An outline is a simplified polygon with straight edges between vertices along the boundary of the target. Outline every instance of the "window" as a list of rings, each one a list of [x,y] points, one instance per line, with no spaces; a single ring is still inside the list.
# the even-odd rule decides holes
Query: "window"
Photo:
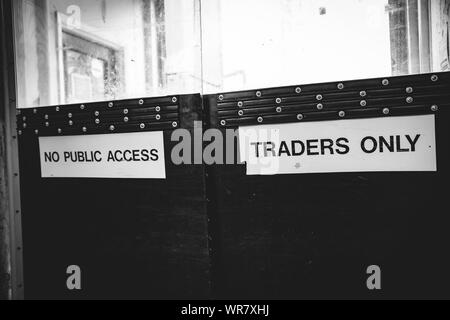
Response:
[[[450,0],[177,0],[15,0],[15,24],[18,103],[20,108],[82,102],[199,92],[207,93],[319,82],[422,73],[449,70],[449,14]]]

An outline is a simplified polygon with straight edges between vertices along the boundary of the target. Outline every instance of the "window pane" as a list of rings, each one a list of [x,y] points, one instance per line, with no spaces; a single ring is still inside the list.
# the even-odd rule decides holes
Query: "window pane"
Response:
[[[240,90],[307,83],[442,71],[449,70],[449,0],[178,0],[15,0],[16,51],[18,103],[21,107],[27,107],[198,92],[206,94],[223,91]]]
[[[204,87],[206,92],[239,90],[317,82],[411,74],[445,70],[434,58],[440,54],[439,60],[448,59],[448,16],[449,0],[276,0],[203,0],[203,36],[204,76],[205,82],[212,84]],[[439,45],[430,39],[430,32],[434,38],[439,36]],[[220,52],[215,57],[213,52]]]
[[[82,102],[193,92],[201,91],[200,33],[199,0],[16,0],[15,8],[16,50],[18,100],[19,107],[29,107]]]

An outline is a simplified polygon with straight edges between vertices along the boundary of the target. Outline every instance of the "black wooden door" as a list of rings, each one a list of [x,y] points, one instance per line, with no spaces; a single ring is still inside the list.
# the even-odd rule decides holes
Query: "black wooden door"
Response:
[[[171,143],[171,132],[177,128],[192,130],[194,120],[201,119],[201,97],[197,95],[182,96],[108,102],[22,110],[17,118],[20,131],[20,157],[22,189],[24,249],[25,298],[54,298],[61,299],[84,298],[205,298],[209,296],[209,256],[207,234],[207,219],[205,201],[204,167],[191,165],[174,166],[170,160]],[[143,179],[93,179],[41,178],[38,137],[45,136],[111,134],[142,131],[163,131],[167,178],[163,180]],[[66,286],[66,268],[72,265],[80,266],[82,291],[70,291]]]
[[[433,298],[450,297],[450,242],[447,183],[450,177],[449,129],[450,73],[311,85],[219,94],[206,97],[212,127],[224,129],[268,124],[429,114],[435,114],[438,172],[374,172],[310,174],[263,176],[246,176],[246,164],[210,167],[210,196],[217,199],[210,207],[215,232],[213,237],[215,294],[223,298]],[[369,291],[366,284],[368,266],[376,265],[381,268],[382,291]]]

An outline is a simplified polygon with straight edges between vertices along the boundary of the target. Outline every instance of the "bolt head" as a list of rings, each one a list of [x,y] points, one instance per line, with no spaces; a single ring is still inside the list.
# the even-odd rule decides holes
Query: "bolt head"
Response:
[[[303,121],[304,117],[302,114],[298,114],[297,116],[297,120],[301,121],[302,119]]]
[[[388,79],[384,79],[383,81],[382,79],[382,85],[385,86],[389,85],[390,83]]]
[[[258,123],[262,123],[264,121],[263,117],[258,117],[257,120]]]
[[[343,83],[339,83],[337,86],[338,89],[340,90],[344,89],[344,84]]]
[[[435,82],[439,80],[439,77],[436,75],[432,75],[431,78],[432,81]]]
[[[174,128],[178,127],[178,123],[177,122],[173,122],[172,125]]]
[[[111,108],[115,105],[114,104],[113,102],[109,102],[108,105],[109,108]]]
[[[140,129],[145,129],[146,125],[143,123],[140,124]]]
[[[258,98],[262,97],[262,95],[261,91],[257,91],[256,94],[256,95]]]
[[[323,98],[324,97],[320,94],[316,96],[316,99],[319,101],[321,101]]]
[[[347,114],[343,111],[340,111],[339,113],[339,117],[344,118],[346,115]]]
[[[384,108],[383,110],[383,114],[386,115],[390,114],[390,109],[388,108]]]
[[[317,109],[319,110],[323,110],[324,107],[322,103],[318,103],[320,104],[317,104]]]
[[[414,101],[415,100],[411,97],[407,97],[406,102],[409,104],[413,103]]]
[[[173,103],[177,103],[178,101],[177,97],[173,97],[172,100]]]
[[[433,105],[432,107],[431,105],[431,110],[434,112],[438,111],[439,109],[437,105]]]
[[[227,125],[226,124],[226,121],[225,120],[221,120],[220,124],[223,126]]]
[[[367,96],[367,92],[365,91],[361,91],[360,94],[361,97],[366,97]]]
[[[301,87],[297,87],[295,90],[296,93],[299,94],[303,91],[302,90]]]

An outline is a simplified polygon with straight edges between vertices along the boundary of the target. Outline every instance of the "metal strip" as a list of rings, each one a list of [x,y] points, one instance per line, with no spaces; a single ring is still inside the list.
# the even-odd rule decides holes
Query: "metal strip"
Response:
[[[3,40],[1,44],[2,50],[5,54],[1,63],[5,66],[6,71],[3,75],[3,80],[5,87],[5,99],[4,103],[6,111],[6,134],[7,148],[6,152],[7,156],[9,200],[10,206],[9,210],[10,236],[10,245],[11,249],[10,253],[11,265],[11,287],[12,291],[11,298],[15,300],[24,299],[24,293],[22,242],[21,207],[20,196],[20,183],[18,150],[18,146],[15,116],[16,111],[15,86],[14,48],[12,42],[6,42],[3,36]],[[12,1],[1,1],[1,21],[3,33],[10,39],[14,39],[13,26],[12,18],[13,14]]]
[[[140,131],[169,130],[178,128],[180,124],[180,101],[184,96],[169,96],[165,97],[147,98],[142,99],[110,101],[81,104],[22,109],[17,112],[18,135],[32,134],[39,136],[71,135],[78,134],[93,134]]]
[[[448,107],[450,99],[450,72],[423,74],[419,75],[338,82],[264,89],[252,91],[236,92],[217,94],[212,100],[216,105],[216,112],[220,127],[229,127],[281,122],[318,121],[340,119],[436,113],[440,107]]]

